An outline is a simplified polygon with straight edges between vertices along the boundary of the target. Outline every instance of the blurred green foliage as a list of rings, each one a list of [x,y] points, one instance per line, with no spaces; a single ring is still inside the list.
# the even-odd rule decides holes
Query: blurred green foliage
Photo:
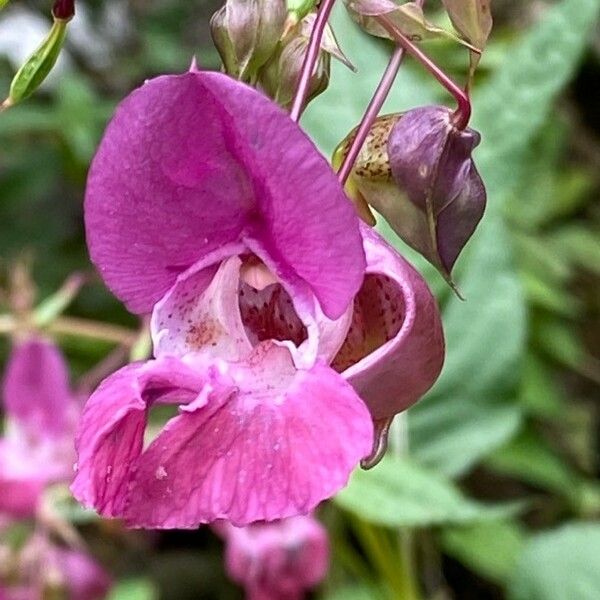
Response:
[[[401,458],[391,456],[372,472],[356,472],[350,485],[322,514],[332,536],[332,571],[322,593],[326,600],[380,598],[507,598],[511,600],[600,599],[600,525],[592,523],[600,514],[598,446],[598,406],[600,319],[600,125],[597,116],[600,63],[597,0],[561,0],[537,10],[497,1],[497,27],[481,64],[474,92],[474,125],[484,137],[475,157],[489,190],[489,206],[483,223],[458,263],[457,280],[467,302],[452,296],[434,270],[405,246],[380,219],[379,228],[424,273],[442,304],[448,351],[444,373],[428,396],[408,412],[408,452]],[[129,26],[111,40],[106,61],[97,64],[71,39],[66,40],[70,63],[46,89],[22,105],[0,114],[0,256],[4,267],[28,249],[35,254],[34,273],[42,298],[54,291],[72,270],[91,270],[86,254],[81,209],[86,171],[105,124],[118,100],[149,75],[186,69],[193,53],[207,69],[219,66],[208,39],[208,18],[219,3],[169,1],[116,3]],[[221,544],[207,531],[144,536],[74,515],[92,546],[121,579],[110,600],[239,597],[222,572]],[[334,64],[329,90],[310,104],[302,123],[327,155],[359,120],[385,66],[389,50],[384,42],[365,37],[337,6],[333,22],[341,47],[358,69],[358,74]],[[449,99],[408,59],[385,107],[389,112]],[[136,323],[95,279],[69,309],[73,315],[135,327]],[[111,350],[108,343],[61,337],[76,375],[84,373]],[[443,41],[426,48],[461,81],[468,68],[467,53]],[[105,6],[99,2],[80,3],[97,34],[111,39]],[[14,68],[0,57],[0,86],[7,90]]]

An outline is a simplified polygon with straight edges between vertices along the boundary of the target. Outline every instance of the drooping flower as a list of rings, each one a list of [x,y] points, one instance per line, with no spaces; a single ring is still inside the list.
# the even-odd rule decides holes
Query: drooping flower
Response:
[[[357,219],[331,170],[309,140],[282,110],[252,89],[217,73],[190,72],[184,75],[157,78],[132,94],[121,106],[108,129],[91,168],[86,199],[86,227],[91,255],[112,290],[135,311],[144,312],[155,306],[152,323],[156,360],[127,367],[106,380],[88,402],[78,435],[78,473],[72,488],[77,498],[106,515],[124,516],[131,525],[150,527],[192,527],[221,517],[241,525],[257,520],[271,520],[309,511],[344,485],[352,468],[371,447],[372,431],[368,410],[349,384],[326,363],[317,324],[317,310],[339,319],[361,284],[365,261]],[[145,449],[143,435],[149,410],[159,403],[180,404],[180,412]],[[244,273],[258,262],[277,282],[261,291],[244,282]]]
[[[30,337],[16,343],[7,365],[3,385],[3,403],[6,415],[5,434],[0,440],[0,513],[5,513],[17,518],[32,515],[46,485],[70,479],[75,458],[74,435],[77,421],[82,405],[70,390],[66,365],[60,351],[48,340],[38,337]]]
[[[437,304],[421,275],[371,228],[362,226],[367,265],[364,281],[354,300],[351,325],[333,364],[353,386],[367,404],[375,421],[388,419],[410,407],[426,393],[438,377],[444,361],[444,338]]]
[[[223,518],[238,526],[304,514],[344,486],[351,470],[372,449],[373,429],[366,405],[348,381],[355,381],[378,416],[386,417],[413,402],[436,379],[444,352],[438,312],[425,284],[378,235],[360,230],[358,219],[329,166],[308,139],[282,110],[252,89],[217,73],[192,72],[151,80],[125,100],[111,122],[91,168],[86,197],[86,227],[91,256],[111,289],[135,312],[152,311],[153,360],[127,366],[105,380],[88,401],[78,432],[78,470],[72,489],[77,498],[106,516],[118,516],[137,527],[191,527]],[[391,373],[404,345],[413,355],[413,371],[386,404],[387,389],[375,380]],[[153,440],[143,439],[151,410],[160,404],[180,407]],[[379,304],[376,315],[360,302]],[[407,343],[415,334],[422,342]]]
[[[226,541],[225,561],[229,576],[245,588],[247,600],[301,600],[305,592],[322,581],[327,572],[329,560],[329,546],[326,530],[313,516],[299,516],[269,523],[256,523],[240,529],[224,522],[218,529]]]

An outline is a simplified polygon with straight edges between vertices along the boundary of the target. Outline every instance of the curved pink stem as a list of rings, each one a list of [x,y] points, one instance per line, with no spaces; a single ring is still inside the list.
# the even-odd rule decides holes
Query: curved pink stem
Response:
[[[384,27],[396,42],[417,59],[442,85],[446,89],[453,95],[458,105],[456,112],[454,114],[454,124],[459,129],[464,129],[467,125],[470,119],[471,113],[471,103],[468,94],[459,86],[440,68],[417,46],[404,35],[389,18],[383,15],[375,17],[382,27]]]
[[[360,124],[348,151],[338,172],[338,178],[342,186],[347,181],[357,157],[371,128],[379,113],[387,97],[395,79],[404,57],[404,48],[397,46],[392,55],[384,73],[360,123]]]
[[[293,121],[298,121],[302,112],[308,92],[311,77],[315,67],[319,55],[322,37],[330,14],[336,0],[322,0],[315,21],[311,34],[307,51],[304,58],[296,92],[290,113],[290,116]]]

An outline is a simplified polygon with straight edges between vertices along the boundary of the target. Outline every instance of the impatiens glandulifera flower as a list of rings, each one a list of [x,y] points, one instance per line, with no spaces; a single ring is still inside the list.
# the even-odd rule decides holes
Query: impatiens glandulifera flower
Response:
[[[285,36],[276,52],[260,71],[258,79],[258,87],[283,107],[289,108],[293,102],[309,41],[315,22],[316,12],[308,15]],[[327,24],[321,43],[321,48],[318,59],[310,79],[307,97],[307,103],[323,92],[329,84],[330,70],[330,57],[334,57],[351,69],[355,69],[342,52],[331,29]]]
[[[230,577],[245,588],[248,600],[301,600],[307,591],[321,582],[327,573],[329,560],[329,545],[326,530],[313,516],[299,516],[269,523],[258,523],[242,528],[235,527],[228,523],[219,524],[218,530],[225,539],[226,547],[225,557],[227,570]]]
[[[230,75],[244,81],[253,81],[259,68],[263,66],[273,53],[284,31],[287,9],[285,0],[227,0],[224,6],[213,15],[210,22],[211,35],[223,62],[225,71]]]
[[[360,230],[358,219],[330,167],[302,131],[280,108],[251,88],[217,73],[192,72],[151,80],[123,102],[109,126],[90,169],[84,214],[91,256],[110,287],[135,312],[153,311],[151,324],[155,360],[127,366],[105,380],[87,403],[77,436],[78,470],[72,489],[77,498],[106,516],[123,517],[131,527],[188,527],[221,519],[240,525],[304,514],[344,486],[351,470],[373,447],[372,415],[347,379],[364,389],[376,419],[386,418],[411,403],[436,380],[444,350],[438,312],[424,282],[377,234]],[[178,405],[180,410],[151,441],[143,439],[150,411],[159,404]],[[374,380],[392,372],[391,362],[401,365],[412,360],[406,384],[393,374],[397,387],[385,405],[386,386]],[[422,328],[428,328],[427,344],[408,340],[423,335]]]
[[[358,460],[370,451],[373,436],[369,412],[352,387],[326,363],[332,352],[320,335],[316,320],[321,308],[328,318],[338,319],[346,312],[363,279],[365,261],[358,221],[333,172],[308,138],[281,109],[254,90],[219,73],[190,72],[151,80],[124,101],[110,124],[91,168],[85,202],[86,228],[91,255],[110,287],[136,312],[153,310],[152,329],[156,360],[127,367],[108,378],[88,401],[78,436],[78,472],[72,488],[77,498],[108,516],[124,516],[131,525],[151,527],[193,527],[222,517],[242,526],[256,520],[271,520],[306,512],[341,488]],[[181,411],[145,449],[142,436],[148,412],[157,403],[180,404]],[[243,280],[247,271],[258,264],[276,283],[259,290]]]
[[[458,130],[452,122],[453,113],[445,107],[431,106],[409,111],[405,114],[387,115],[378,119],[364,145],[351,175],[352,185],[359,202],[365,200],[385,218],[392,228],[403,240],[426,258],[450,281],[452,269],[461,251],[473,233],[485,210],[486,192],[471,156],[480,139],[479,133],[471,129]],[[336,152],[342,154],[352,138],[352,132]]]
[[[41,494],[47,484],[67,480],[71,477],[75,454],[73,442],[75,426],[82,406],[69,389],[67,367],[60,352],[49,340],[33,337],[16,343],[7,365],[3,385],[3,401],[6,417],[5,435],[0,440],[0,514],[5,513],[17,518],[28,516],[34,513]]]

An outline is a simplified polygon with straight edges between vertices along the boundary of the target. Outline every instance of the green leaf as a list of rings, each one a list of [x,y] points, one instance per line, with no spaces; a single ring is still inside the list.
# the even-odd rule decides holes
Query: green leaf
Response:
[[[519,376],[519,368],[525,343],[525,306],[520,284],[511,264],[509,246],[504,225],[499,215],[492,212],[485,217],[468,256],[468,271],[457,281],[467,301],[463,302],[452,296],[446,305],[443,315],[447,349],[446,363],[440,378],[428,396],[409,411],[409,424],[411,449],[419,459],[447,474],[457,475],[467,470],[483,456],[509,439],[519,427],[521,413],[518,407],[506,402],[514,395]]]
[[[581,267],[600,276],[600,235],[598,231],[591,228],[586,228],[580,225],[571,225],[562,227],[556,233],[551,236],[551,241],[555,251],[560,254],[566,257]]]
[[[520,525],[513,521],[490,521],[464,527],[450,527],[442,530],[440,540],[444,552],[458,560],[477,573],[501,585],[511,575],[525,541],[525,535]]]
[[[508,589],[508,600],[597,600],[600,596],[600,525],[585,523],[571,523],[553,531],[539,534],[532,538],[526,546],[518,562]]]
[[[438,474],[421,466],[407,458],[388,456],[377,467],[370,471],[356,470],[353,475],[349,484],[335,499],[338,504],[369,522],[390,527],[426,527],[444,524],[470,523],[490,519],[496,519],[513,513],[517,508],[515,504],[488,506],[465,497],[454,484]]]
[[[409,411],[409,437],[411,451],[420,462],[448,476],[456,476],[469,470],[473,464],[505,443],[520,429],[523,415],[519,406],[506,402],[490,401],[486,398],[472,399],[450,395],[436,400],[425,399]]]
[[[504,64],[481,89],[474,97],[474,127],[480,130],[484,141],[477,155],[478,164],[494,205],[494,196],[498,193],[507,193],[518,181],[518,174],[523,169],[522,158],[527,145],[546,119],[556,96],[570,78],[588,41],[588,37],[595,24],[600,7],[600,0],[564,0],[548,10],[542,20],[507,53]]]
[[[497,472],[519,478],[537,486],[548,489],[573,499],[577,495],[580,478],[579,474],[549,446],[547,442],[533,431],[524,431],[507,445],[493,453],[487,460],[487,465]]]
[[[481,130],[484,140],[476,158],[488,189],[489,199],[487,214],[459,264],[457,282],[468,301],[464,303],[452,297],[446,305],[443,316],[448,350],[445,368],[440,379],[427,398],[409,411],[411,444],[416,456],[446,473],[460,474],[513,434],[519,411],[505,401],[514,396],[525,345],[525,303],[520,283],[514,270],[507,233],[500,214],[502,202],[517,183],[528,144],[546,118],[554,98],[575,68],[598,10],[598,0],[564,0],[546,15],[508,54],[506,61],[475,98],[475,126]],[[485,418],[487,411],[498,410],[498,405],[506,407],[504,423],[498,425],[497,435],[487,447],[476,430],[484,423],[491,427],[493,417]],[[464,399],[463,418],[460,422],[453,414],[458,398]],[[445,450],[441,439],[431,435],[432,431],[443,433],[449,442]],[[466,406],[477,407],[470,416],[464,412]]]
[[[545,122],[543,127],[529,146],[523,157],[524,176],[508,199],[504,208],[504,212],[510,223],[515,223],[528,232],[539,229],[554,221],[573,215],[588,199],[594,184],[591,174],[585,169],[578,166],[564,166],[564,150],[571,132],[571,125],[561,119],[553,119]]]
[[[538,434],[532,430],[526,430],[508,444],[491,455],[486,462],[488,467],[497,472],[517,478],[560,495],[569,502],[573,510],[582,515],[597,513],[600,508],[600,485],[594,480],[588,479],[582,475],[563,458]]]
[[[142,578],[129,579],[118,582],[112,589],[107,600],[158,600],[158,594],[152,583],[148,579]]]
[[[560,419],[564,415],[565,407],[565,400],[555,380],[556,375],[551,367],[534,353],[528,353],[524,360],[523,373],[519,398],[519,402],[528,414],[539,417]]]
[[[569,323],[552,315],[537,316],[534,322],[535,340],[546,354],[559,363],[595,381],[600,383],[600,360],[590,355],[584,346],[582,341],[571,327]]]

